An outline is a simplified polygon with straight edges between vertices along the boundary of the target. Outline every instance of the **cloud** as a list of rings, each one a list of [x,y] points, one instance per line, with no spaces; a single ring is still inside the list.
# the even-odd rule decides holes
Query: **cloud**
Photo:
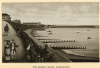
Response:
[[[84,19],[89,21],[90,19],[97,22],[96,20],[99,20],[95,18],[99,18],[99,3],[85,3],[77,2],[79,3],[75,2],[76,3],[72,2],[67,2],[65,3],[3,3],[3,12],[5,12],[9,14],[10,15],[11,15],[12,20],[15,19],[21,19],[22,22],[28,21],[32,22],[30,21],[41,21],[43,23],[49,23],[51,22],[55,24],[59,24],[61,23],[59,22],[64,22],[60,24],[73,24],[72,23],[72,22],[80,24],[77,22],[80,21],[80,18],[84,23]],[[88,19],[85,19],[86,18]],[[94,18],[96,19],[93,19]]]

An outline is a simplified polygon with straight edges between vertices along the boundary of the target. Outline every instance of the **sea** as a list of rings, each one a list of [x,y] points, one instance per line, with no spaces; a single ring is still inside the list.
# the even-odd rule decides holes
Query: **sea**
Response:
[[[68,40],[75,40],[75,42],[66,42],[52,43],[47,43],[49,47],[50,45],[53,46],[63,46],[67,47],[68,46],[73,47],[71,46],[75,47],[73,46],[78,47],[86,47],[86,49],[63,49],[61,50],[68,54],[71,54],[83,56],[92,57],[99,58],[99,28],[49,28],[45,30],[38,30],[34,33],[39,36],[41,37],[35,37],[38,38],[53,39]],[[90,39],[87,38],[90,37]],[[44,40],[39,40],[42,41]],[[44,44],[46,44],[45,42]],[[49,32],[50,31],[52,32]]]

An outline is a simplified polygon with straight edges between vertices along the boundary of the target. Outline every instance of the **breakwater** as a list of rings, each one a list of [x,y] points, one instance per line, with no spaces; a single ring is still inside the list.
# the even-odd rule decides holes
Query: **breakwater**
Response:
[[[43,38],[36,38],[39,40],[62,40],[60,39],[55,39]]]
[[[82,47],[70,46],[66,46],[68,47],[64,46],[52,46],[50,45],[51,48],[56,49],[86,49],[86,47]]]
[[[41,42],[46,43],[56,43],[67,42],[77,42],[74,40],[40,40]]]
[[[39,40],[44,43],[55,43],[68,42],[76,42],[76,40],[66,40],[56,39],[44,38],[36,38]]]

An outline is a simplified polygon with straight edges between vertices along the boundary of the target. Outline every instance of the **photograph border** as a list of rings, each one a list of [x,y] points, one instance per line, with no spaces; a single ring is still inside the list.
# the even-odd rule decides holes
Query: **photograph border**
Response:
[[[23,2],[27,3],[31,3],[34,2],[32,3],[39,2],[59,2],[57,1],[62,2],[99,2],[99,20],[100,20],[100,1],[98,0],[80,0],[82,1],[78,0],[69,0],[71,1],[67,0],[41,0],[43,1],[37,0],[39,1],[35,0],[34,1],[32,0],[18,0],[20,1],[14,0],[16,1],[10,0],[1,0],[0,3],[0,7],[1,11],[0,15],[1,13],[0,19],[1,17],[1,24],[0,22],[1,29],[0,33],[1,31],[0,35],[1,33],[0,37],[1,36],[0,40],[1,38],[0,45],[1,43],[0,56],[1,56],[0,61],[1,59],[0,64],[0,68],[9,68],[7,67],[12,68],[19,68],[17,67],[22,68],[22,67],[27,68],[35,68],[33,67],[39,68],[39,66],[46,66],[43,68],[48,68],[50,66],[54,66],[54,68],[56,68],[56,66],[63,66],[61,67],[59,68],[63,68],[62,67],[65,66],[65,68],[100,68],[100,62],[72,62],[74,63],[68,62],[58,62],[54,63],[56,62],[48,63],[2,63],[2,3],[25,3]],[[99,61],[100,59],[100,54],[99,55]],[[100,27],[99,29],[99,34],[100,32]],[[99,25],[100,25],[100,21],[99,21]],[[100,39],[99,42],[100,44]],[[100,47],[98,48],[100,49]],[[100,52],[100,50],[98,51]]]

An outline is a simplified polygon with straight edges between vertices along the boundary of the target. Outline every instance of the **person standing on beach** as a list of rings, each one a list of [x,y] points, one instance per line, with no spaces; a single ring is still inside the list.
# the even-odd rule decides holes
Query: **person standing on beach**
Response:
[[[4,28],[5,32],[3,32],[7,35],[9,35],[9,28],[7,23],[6,26]]]

